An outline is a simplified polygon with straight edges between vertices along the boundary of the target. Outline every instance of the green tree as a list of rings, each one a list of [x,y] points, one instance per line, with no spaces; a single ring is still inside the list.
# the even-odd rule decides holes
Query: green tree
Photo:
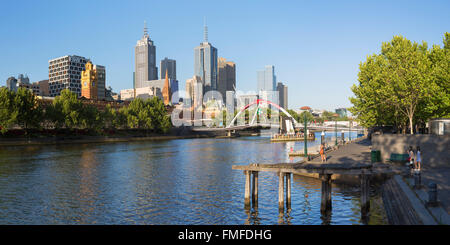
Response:
[[[54,123],[56,128],[63,127],[70,128],[74,128],[81,125],[81,120],[82,106],[82,102],[78,99],[76,94],[67,89],[61,91],[61,95],[56,97],[51,106],[47,108],[48,115]]]
[[[17,122],[22,128],[26,130],[31,127],[35,127],[33,128],[39,127],[42,116],[42,109],[38,104],[36,98],[30,90],[25,88],[19,88],[17,92],[13,93],[14,99],[14,104],[15,110],[18,110]]]
[[[391,42],[382,43],[381,53],[369,56],[365,62],[361,64],[358,76],[359,85],[355,85],[351,88],[356,97],[349,98],[353,105],[350,110],[362,125],[368,127],[376,125],[399,125],[405,129],[407,123],[412,134],[415,123],[419,122],[423,123],[431,117],[438,115],[445,115],[449,113],[449,103],[448,92],[449,82],[448,55],[445,47],[448,43],[449,36],[447,32],[444,39],[444,49],[434,46],[430,52],[426,43],[418,44],[400,36],[394,36]]]
[[[314,121],[314,116],[308,111],[303,111],[299,116],[299,120],[295,119],[300,123],[304,123],[305,119],[305,114],[306,116],[307,123],[312,123],[310,122]]]
[[[15,107],[14,102],[14,97],[13,93],[6,88],[0,88],[0,132],[3,134],[7,132],[9,128],[16,124],[19,112],[19,110]]]

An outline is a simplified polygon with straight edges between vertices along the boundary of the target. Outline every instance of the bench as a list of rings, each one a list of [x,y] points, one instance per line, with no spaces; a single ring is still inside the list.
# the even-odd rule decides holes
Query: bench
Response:
[[[402,154],[392,153],[389,159],[389,161],[394,162],[399,162],[404,163],[408,162],[409,155],[407,154]]]

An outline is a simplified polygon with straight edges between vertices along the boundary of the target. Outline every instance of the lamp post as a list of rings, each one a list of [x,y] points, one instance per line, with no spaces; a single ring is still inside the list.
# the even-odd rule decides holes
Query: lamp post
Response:
[[[337,136],[337,121],[335,121],[335,145],[337,146],[338,145]]]
[[[351,130],[352,122],[353,121],[349,120],[349,141],[351,141]]]
[[[324,135],[325,137],[324,131],[322,131],[321,136],[321,144],[325,143],[324,142]]]
[[[304,156],[309,160],[308,154],[307,151],[307,119],[306,112],[304,112]]]

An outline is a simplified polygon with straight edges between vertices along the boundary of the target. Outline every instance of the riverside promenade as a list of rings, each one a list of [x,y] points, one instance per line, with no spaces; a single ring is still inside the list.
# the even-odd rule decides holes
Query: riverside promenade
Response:
[[[286,206],[290,208],[290,192],[291,174],[302,175],[322,179],[322,196],[321,211],[331,210],[331,181],[336,179],[349,177],[357,180],[361,185],[361,213],[363,217],[369,212],[370,204],[369,183],[375,179],[382,182],[381,189],[383,201],[389,224],[398,225],[427,225],[450,224],[448,213],[450,202],[450,169],[428,169],[424,167],[422,171],[422,184],[418,187],[414,185],[414,181],[408,168],[404,164],[371,162],[371,141],[365,138],[360,138],[348,143],[336,146],[326,152],[327,162],[322,163],[320,156],[314,156],[309,161],[305,160],[295,163],[279,163],[271,164],[257,163],[241,166],[232,166],[236,170],[243,170],[246,176],[245,195],[245,206],[250,206],[250,196],[253,203],[257,205],[258,185],[258,171],[270,171],[279,173],[279,209],[283,209],[285,199],[283,192],[286,191]],[[427,185],[430,181],[438,184],[438,206],[427,206],[428,194]]]

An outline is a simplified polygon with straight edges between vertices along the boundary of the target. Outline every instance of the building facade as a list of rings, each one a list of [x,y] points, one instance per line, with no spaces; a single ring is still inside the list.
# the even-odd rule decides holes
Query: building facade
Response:
[[[99,100],[105,100],[106,98],[106,70],[104,66],[98,65],[94,65],[94,70],[96,71],[97,77],[97,93],[98,91],[97,98]]]
[[[16,92],[18,87],[17,86],[17,80],[16,78],[12,76],[13,77],[9,77],[6,82],[6,86],[8,90]]]
[[[32,83],[32,89],[34,94],[38,96],[49,96],[49,80],[43,80],[36,82]]]
[[[88,60],[84,57],[72,55],[65,56],[49,60],[49,95],[52,97],[59,96],[62,89],[68,89],[73,92],[80,96],[81,96],[81,74]]]
[[[156,64],[156,47],[153,42],[150,38],[148,34],[146,26],[144,28],[144,34],[142,38],[137,41],[137,45],[135,47],[135,81],[134,88],[138,88],[145,87],[145,81],[154,80],[158,80],[158,74]]]
[[[235,63],[230,61],[226,61],[226,59],[221,57],[218,60],[218,86],[217,90],[221,93],[223,100],[223,101],[226,105],[226,97],[227,91],[235,91],[236,83],[236,74]]]
[[[183,102],[193,110],[199,110],[201,111],[203,107],[203,83],[200,76],[193,76],[193,78],[189,79],[186,80],[186,94],[187,98],[184,98]]]
[[[276,80],[275,69],[273,65],[267,65],[264,70],[260,71],[257,71],[257,87],[258,91],[276,91]]]
[[[279,104],[282,108],[287,109],[288,109],[288,87],[282,83],[280,82],[278,82],[277,85],[277,89],[279,101]]]
[[[167,71],[168,78],[171,79],[176,80],[176,60],[170,59],[169,59],[166,57],[165,59],[161,60],[160,65],[160,77],[164,79]]]

